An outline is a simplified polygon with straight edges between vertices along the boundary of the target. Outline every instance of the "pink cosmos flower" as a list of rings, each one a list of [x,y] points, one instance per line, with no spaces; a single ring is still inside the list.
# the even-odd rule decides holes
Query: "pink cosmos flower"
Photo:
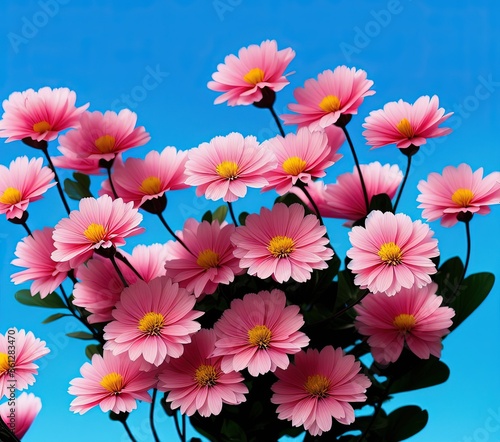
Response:
[[[15,92],[10,95],[8,100],[3,101],[4,113],[0,122],[0,138],[8,137],[6,142],[28,138],[38,141],[44,140],[49,141],[53,140],[65,129],[77,127],[80,115],[87,109],[89,103],[77,108],[75,107],[76,93],[66,88],[54,88],[44,87],[35,92],[32,88],[22,92]]]
[[[33,281],[30,290],[33,296],[39,293],[42,299],[55,290],[66,278],[70,267],[68,263],[60,263],[52,260],[51,254],[55,249],[52,238],[53,228],[45,228],[42,230],[36,230],[32,232],[32,236],[28,236],[18,243],[15,252],[16,258],[11,263],[16,266],[23,267],[27,269],[16,273],[11,276],[11,281],[18,284],[28,281]]]
[[[208,82],[208,88],[218,92],[224,92],[213,103],[218,104],[227,101],[229,106],[242,105],[249,105],[262,99],[262,89],[266,87],[275,92],[279,91],[289,84],[284,72],[295,55],[294,51],[290,48],[278,51],[276,40],[266,40],[259,45],[253,45],[240,49],[237,57],[232,54],[225,57],[225,64],[219,64],[216,72],[212,75],[213,81]]]
[[[50,352],[45,342],[34,336],[32,332],[26,333],[25,329],[18,330],[15,328],[10,328],[5,335],[0,334],[0,398],[9,396],[10,392],[8,388],[14,378],[16,390],[23,390],[34,384],[35,380],[34,375],[38,374],[38,366],[32,362]],[[12,351],[12,345],[15,353],[13,358],[9,350]]]
[[[298,114],[286,114],[281,117],[287,125],[293,124],[306,125],[312,130],[320,127],[325,128],[337,122],[341,115],[357,114],[357,110],[362,103],[365,97],[376,93],[371,88],[373,81],[366,79],[366,71],[339,65],[334,71],[326,70],[318,76],[318,80],[310,79],[305,82],[304,87],[295,89],[294,96],[298,103],[288,105],[289,109]]]
[[[241,299],[236,299],[231,302],[230,308],[224,311],[223,315],[214,326],[217,337],[213,356],[222,356],[221,368],[224,372],[239,371],[248,368],[249,375],[256,376],[270,372],[274,372],[278,368],[286,369],[289,364],[288,355],[298,353],[302,347],[308,346],[309,338],[303,333],[298,331],[304,323],[299,307],[295,305],[286,306],[286,297],[283,291],[276,289],[271,291],[261,291],[257,294],[251,293],[246,295]]]
[[[442,175],[435,173],[430,174],[427,181],[421,180],[417,187],[421,193],[416,199],[421,203],[418,207],[424,209],[422,215],[427,221],[433,221],[441,218],[441,224],[446,227],[450,227],[456,224],[459,218],[467,213],[484,215],[490,213],[490,205],[500,204],[500,172],[493,172],[483,178],[483,167],[474,172],[469,165],[462,163],[457,167],[447,166],[443,171]]]
[[[257,276],[263,279],[272,276],[280,283],[287,281],[291,278],[298,282],[304,282],[310,279],[313,269],[323,269],[328,267],[326,263],[333,255],[333,250],[326,246],[329,240],[324,236],[326,228],[320,225],[318,218],[313,214],[305,216],[304,206],[297,204],[293,204],[289,207],[282,203],[274,204],[272,209],[262,208],[260,214],[250,214],[246,219],[245,226],[237,227],[235,233],[231,236],[231,240],[235,246],[234,255],[240,259],[240,268],[248,268],[248,274]]]
[[[341,348],[335,349],[331,346],[327,346],[320,351],[312,349],[295,354],[294,363],[285,370],[276,370],[278,380],[271,388],[274,393],[270,401],[278,406],[277,411],[279,419],[292,421],[293,426],[303,426],[313,436],[319,435],[330,430],[332,426],[332,417],[342,424],[349,425],[355,420],[354,412],[350,402],[366,402],[366,389],[372,384],[366,375],[360,373],[360,363],[355,360],[354,356],[344,354]]]
[[[60,168],[67,169],[90,175],[98,175],[102,174],[102,170],[99,164],[99,158],[81,158],[76,155],[76,153],[62,146],[58,146],[58,150],[63,154],[60,156],[55,156],[51,158],[53,163],[56,168]],[[116,160],[122,155],[118,154]]]
[[[182,358],[170,360],[164,367],[159,376],[158,390],[168,392],[167,402],[171,402],[172,409],[180,408],[181,413],[190,416],[197,412],[204,417],[220,414],[223,404],[237,405],[246,401],[244,394],[248,393],[248,389],[243,382],[244,378],[240,373],[234,372],[224,373],[221,369],[221,358],[211,356],[215,346],[216,336],[214,330],[201,330],[192,337],[192,342],[185,346],[185,351]]]
[[[203,312],[193,310],[195,303],[195,298],[168,277],[159,277],[147,282],[140,280],[123,291],[115,309],[112,313],[114,320],[104,328],[104,337],[107,341],[104,348],[112,351],[115,355],[127,352],[129,358],[134,361],[138,359],[159,366],[167,357],[178,358],[183,354],[184,344],[191,342],[191,335],[200,329],[200,324],[194,320],[203,315]]]
[[[417,356],[422,359],[428,359],[431,354],[439,358],[441,353],[441,338],[449,333],[449,328],[452,324],[451,318],[456,314],[450,307],[441,306],[443,298],[435,295],[438,286],[433,282],[422,288],[403,289],[395,296],[389,297],[381,293],[371,294],[364,298],[361,304],[355,307],[358,314],[355,325],[360,334],[367,336],[375,360],[383,364],[396,361],[399,357],[406,342],[409,349]]]
[[[440,124],[449,118],[453,113],[445,114],[444,108],[439,108],[439,99],[435,94],[433,97],[423,96],[417,99],[413,105],[402,100],[387,103],[383,109],[370,112],[363,125],[365,130],[363,134],[367,140],[367,144],[373,146],[372,149],[395,143],[398,148],[403,149],[412,146],[420,146],[427,143],[427,139],[446,135],[451,132],[451,128],[438,128]]]
[[[85,363],[80,370],[82,378],[76,378],[71,381],[68,393],[77,397],[70,403],[70,410],[76,413],[83,414],[98,404],[103,412],[111,411],[115,413],[129,412],[137,408],[137,400],[151,402],[151,396],[147,393],[149,389],[154,388],[157,382],[153,372],[145,372],[140,370],[140,363],[132,361],[125,354],[115,355],[108,351],[104,351],[104,355],[94,354],[90,363]]]
[[[390,212],[372,211],[366,219],[365,227],[355,226],[349,234],[349,238],[353,247],[347,251],[347,255],[351,260],[347,267],[356,275],[354,281],[356,285],[373,293],[384,292],[390,297],[404,288],[410,288],[414,286],[420,288],[430,283],[431,279],[429,275],[437,273],[436,266],[430,259],[439,255],[436,239],[432,238],[434,232],[419,220],[412,222],[409,216],[400,213],[395,215]]]
[[[112,176],[113,184],[118,196],[122,198],[125,202],[133,201],[134,207],[138,208],[147,201],[163,196],[167,191],[182,189],[189,187],[184,182],[186,178],[184,172],[187,159],[187,152],[183,151],[178,151],[173,147],[166,147],[161,153],[156,151],[151,151],[146,155],[145,159],[133,158],[128,158],[125,162],[117,161],[114,164],[114,170]],[[103,192],[109,195],[113,196],[109,180],[106,180],[103,184]]]
[[[5,422],[7,426],[16,436],[19,440],[23,437],[30,427],[40,411],[42,407],[41,399],[37,397],[32,393],[22,392],[15,400],[13,404],[6,402],[0,405],[0,418]]]
[[[324,131],[318,131],[312,132],[305,128],[300,128],[296,134],[291,133],[286,135],[287,137],[277,136],[261,144],[263,149],[269,149],[276,157],[278,162],[277,167],[269,171],[264,175],[270,183],[264,187],[263,191],[275,189],[279,195],[283,195],[299,182],[307,184],[315,178],[322,177],[326,175],[325,169],[331,166],[339,156],[332,152],[331,148],[328,143],[328,137]]]
[[[59,138],[60,147],[75,156],[81,158],[113,160],[117,154],[134,147],[137,147],[145,144],[151,139],[143,126],[136,127],[137,115],[133,112],[127,109],[123,109],[117,114],[111,111],[107,111],[103,114],[97,111],[93,112],[86,112],[80,116],[80,127],[67,133]]]
[[[74,287],[74,304],[84,308],[91,313],[88,317],[89,323],[109,322],[113,320],[112,312],[120,298],[121,294],[125,287],[110,260],[95,254],[93,258],[78,267],[77,274],[80,281]],[[141,276],[144,281],[148,282],[157,277],[165,275],[164,267],[167,254],[166,246],[159,244],[154,244],[150,246],[139,245],[134,248],[131,255],[121,252],[128,260]],[[117,259],[117,264],[122,274],[129,285],[134,284],[138,279],[135,273],[123,262]]]
[[[220,225],[218,219],[211,222],[205,221],[201,223],[191,218],[186,221],[183,231],[178,234],[179,238],[184,242],[189,251],[178,242],[168,241],[167,246],[167,259],[165,264],[166,274],[181,286],[198,298],[202,295],[214,293],[219,284],[229,284],[234,281],[234,276],[244,273],[244,269],[239,268],[239,261],[233,254],[234,247],[230,240],[230,236],[235,230],[235,226],[231,224]]]
[[[222,199],[227,202],[233,202],[246,195],[247,187],[260,188],[269,183],[265,177],[266,172],[276,167],[276,161],[273,154],[266,149],[260,147],[255,137],[251,136],[244,137],[238,133],[232,133],[224,137],[219,135],[207,143],[201,143],[198,148],[190,150],[188,154],[189,158],[186,164],[186,184],[197,187],[196,192],[197,196],[205,195],[206,199],[217,200]]]
[[[79,209],[71,212],[68,218],[62,219],[56,226],[53,234],[54,244],[56,249],[51,256],[54,261],[62,262],[69,261],[73,269],[91,257],[94,251],[101,248],[106,249],[122,246],[125,242],[126,237],[139,234],[145,229],[138,227],[142,219],[142,215],[138,213],[138,210],[133,208],[133,203],[124,203],[122,199],[112,200],[107,194],[97,198],[84,198],[80,200]]]
[[[6,213],[6,219],[21,218],[26,210],[30,202],[38,201],[45,192],[56,184],[53,180],[54,174],[50,168],[43,166],[43,159],[40,158],[28,160],[27,156],[17,158],[10,163],[9,168],[0,164],[0,214]]]

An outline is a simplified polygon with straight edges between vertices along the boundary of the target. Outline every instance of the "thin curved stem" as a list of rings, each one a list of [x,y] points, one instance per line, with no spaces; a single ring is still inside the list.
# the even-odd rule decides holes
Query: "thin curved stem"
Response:
[[[154,423],[154,409],[156,400],[157,392],[158,391],[155,387],[153,390],[152,399],[149,416],[151,429],[155,442],[160,442]]]
[[[303,182],[299,180],[296,185],[302,190],[313,207],[314,211],[316,212],[316,216],[317,216],[319,220],[321,225],[324,225],[324,223],[318,207],[314,200],[310,194],[307,189],[307,185],[303,183]]]
[[[122,422],[125,429],[129,437],[132,442],[137,442],[132,433],[126,421],[120,421]]]
[[[277,125],[279,130],[282,137],[285,137],[285,133],[280,120],[273,107],[274,106],[270,106],[269,109]]]
[[[228,201],[227,204],[229,209],[230,215],[235,226],[238,226],[238,223],[235,216],[233,208],[232,203]]]
[[[130,262],[126,257],[117,251],[117,252],[115,256],[121,261],[129,267],[139,279],[144,280],[144,279],[140,274]]]
[[[105,168],[107,172],[108,178],[110,185],[111,189],[115,199],[119,197],[118,196],[113,183],[111,174],[111,170],[112,164],[108,163],[106,163]]]
[[[466,220],[465,224],[466,230],[466,238],[467,244],[466,259],[465,261],[463,273],[461,279],[460,284],[460,286],[465,278],[465,277],[468,267],[470,259],[471,251],[471,241],[470,226],[470,222]]]
[[[394,379],[389,379],[385,388],[382,396],[375,406],[374,409],[374,413],[369,423],[364,430],[358,442],[361,442],[366,439],[367,434],[368,435],[369,431],[375,422],[378,415],[378,414],[382,408],[383,403],[386,399],[391,386],[392,386],[393,380]]]
[[[182,442],[186,442],[186,436],[187,438],[186,429],[186,415],[184,414],[182,414]]]
[[[192,253],[182,240],[181,240],[169,226],[164,217],[162,213],[158,213],[157,215],[164,226],[173,237],[189,252],[192,254]]]
[[[29,236],[33,237],[32,233],[26,222],[24,222],[20,224],[24,227],[24,228],[28,234]]]
[[[129,286],[117,264],[114,255],[112,255],[108,258],[110,259],[112,264],[120,278],[121,282],[123,283],[124,287],[128,287]]]
[[[45,156],[49,164],[49,168],[53,171],[55,180],[56,182],[56,186],[66,211],[69,216],[70,213],[70,209],[67,201],[64,194],[59,178],[57,174],[56,168],[55,168],[48,152],[48,148],[43,148],[41,149]]]
[[[179,424],[177,413],[177,411],[176,410],[173,414],[174,422],[178,435],[182,442],[183,440],[184,442],[184,437]]]
[[[394,204],[393,211],[395,213],[401,197],[405,185],[408,177],[411,165],[411,160],[412,156],[408,154],[407,168],[402,182],[395,202]]]

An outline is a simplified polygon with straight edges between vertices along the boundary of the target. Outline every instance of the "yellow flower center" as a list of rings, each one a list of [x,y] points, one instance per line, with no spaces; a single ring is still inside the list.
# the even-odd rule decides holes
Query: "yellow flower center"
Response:
[[[207,270],[211,268],[216,268],[219,264],[219,258],[220,260],[219,254],[210,249],[207,249],[199,253],[197,260],[197,265]]]
[[[399,329],[399,331],[405,334],[411,330],[415,325],[416,321],[414,316],[410,314],[401,314],[397,316],[396,316],[393,322],[394,326]]]
[[[17,188],[7,187],[0,197],[0,202],[4,204],[13,205],[17,204],[18,203],[22,200],[22,196],[20,191]]]
[[[95,140],[95,145],[100,152],[103,153],[109,153],[114,151],[115,143],[115,139],[113,136],[109,135],[104,135]]]
[[[87,229],[83,232],[85,237],[90,241],[95,244],[99,243],[103,240],[105,239],[107,233],[106,228],[102,225],[101,224],[91,223]]]
[[[164,316],[160,313],[152,312],[148,312],[143,316],[139,322],[138,329],[144,333],[150,336],[159,336],[161,333],[161,331],[165,324],[165,320]]]
[[[396,127],[401,134],[406,137],[410,139],[414,137],[414,131],[408,119],[404,118],[397,124],[397,126]]]
[[[334,112],[338,111],[341,107],[341,103],[340,99],[336,96],[332,95],[327,95],[329,96],[324,97],[320,103],[319,102],[319,106],[323,111],[328,112]]]
[[[288,174],[295,176],[297,176],[301,173],[306,169],[306,161],[305,161],[299,157],[293,156],[295,157],[291,157],[284,161],[282,167],[284,171]]]
[[[141,192],[147,195],[155,195],[161,192],[161,182],[159,178],[154,176],[149,176],[151,177],[148,177],[143,180],[139,189]]]
[[[116,372],[112,372],[104,376],[99,384],[111,393],[115,395],[120,394],[124,386],[124,381],[122,375]]]
[[[453,194],[451,198],[454,203],[461,207],[468,207],[474,197],[474,196],[473,192],[469,189],[463,188],[458,188]]]
[[[11,364],[9,362],[8,354],[0,352],[0,376],[1,376],[7,372],[12,368]]]
[[[201,364],[196,370],[194,378],[197,383],[199,387],[211,387],[215,385],[220,374],[214,366],[210,365],[205,365]]]
[[[239,167],[237,163],[230,161],[223,161],[216,167],[216,171],[218,175],[222,178],[228,179],[229,180],[233,180],[237,178],[239,173]]]
[[[264,76],[265,74],[263,70],[259,68],[253,68],[243,77],[244,81],[245,81],[250,84],[255,85],[263,81],[264,80]]]
[[[285,236],[276,236],[271,239],[267,248],[272,255],[277,258],[285,258],[289,256],[294,250],[295,244],[293,239],[289,237]]]
[[[34,132],[43,133],[49,131],[51,128],[51,124],[44,120],[34,124],[33,127]]]
[[[386,263],[394,266],[398,265],[402,263],[402,253],[400,248],[393,242],[383,243],[379,250],[378,254],[382,261]]]
[[[272,332],[267,326],[263,325],[255,325],[252,329],[248,331],[248,342],[253,346],[257,346],[261,349],[268,349],[272,336]]]
[[[330,381],[325,376],[318,374],[312,376],[308,376],[306,383],[304,385],[305,390],[313,397],[318,398],[324,398],[328,396],[328,392],[330,387]]]

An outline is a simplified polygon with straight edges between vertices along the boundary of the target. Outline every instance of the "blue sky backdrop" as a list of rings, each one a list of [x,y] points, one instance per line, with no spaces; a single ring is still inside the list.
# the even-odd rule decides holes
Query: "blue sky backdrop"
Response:
[[[411,103],[422,95],[439,95],[441,107],[456,114],[448,121],[454,132],[423,147],[414,160],[414,167],[399,209],[417,220],[421,214],[416,202],[418,181],[434,171],[441,172],[445,166],[465,162],[488,173],[500,169],[498,137],[500,86],[500,28],[497,22],[500,7],[497,1],[365,0],[310,1],[288,0],[261,1],[237,0],[145,0],[141,1],[53,0],[23,1],[3,0],[2,7],[0,46],[3,62],[0,71],[0,99],[6,99],[11,92],[32,88],[65,86],[76,91],[79,105],[90,102],[90,110],[117,110],[127,107],[138,113],[139,121],[153,136],[149,144],[126,155],[140,157],[152,149],[160,150],[169,144],[183,150],[232,131],[255,135],[261,141],[278,134],[269,112],[249,106],[212,105],[217,94],[205,86],[226,55],[266,39],[276,39],[280,48],[292,47],[297,53],[289,68],[291,84],[278,94],[276,109],[281,114],[293,100],[293,90],[322,71],[343,64],[367,70],[377,95],[367,98],[349,126],[361,162],[404,163],[403,156],[392,146],[370,151],[364,144],[361,125],[369,112],[401,98]],[[442,359],[452,369],[449,381],[437,387],[394,396],[387,410],[414,403],[430,412],[429,424],[413,441],[484,441],[500,439],[500,378],[497,374],[500,357],[500,289],[498,283],[484,304],[445,341]],[[73,441],[127,441],[123,428],[96,409],[81,417],[68,411],[72,397],[67,394],[68,385],[86,359],[83,352],[86,342],[68,339],[65,333],[80,329],[75,319],[64,320],[42,326],[41,321],[53,312],[19,305],[12,296],[18,288],[10,283],[10,275],[18,269],[10,265],[17,242],[25,235],[22,229],[2,219],[0,225],[0,330],[3,334],[9,326],[28,329],[47,342],[53,352],[40,362],[40,373],[31,391],[42,398],[43,409],[24,441],[33,442],[53,439]],[[499,275],[499,209],[494,207],[492,215],[475,217],[472,222],[472,253],[469,272],[489,271]],[[192,189],[171,194],[166,214],[172,227],[179,229],[188,216],[200,218],[207,209],[219,206],[196,198]],[[54,187],[43,200],[29,206],[31,228],[55,225],[65,214]],[[443,259],[465,255],[464,225],[444,230],[436,222],[431,225],[438,239]],[[139,243],[165,242],[170,238],[153,216],[144,213],[145,235],[129,239],[126,250]],[[254,191],[246,199],[235,203],[235,211],[257,211],[260,205],[270,205],[275,196]],[[343,256],[349,247],[347,231],[339,220],[327,222],[335,249]],[[139,441],[151,441],[145,405],[128,420]],[[32,150],[17,141],[0,147],[0,162],[7,166],[17,155],[39,156]],[[352,170],[353,164],[349,151],[343,146],[344,159],[330,169],[326,181],[334,182],[337,174]],[[158,429],[164,440],[176,440],[171,426],[158,412]],[[50,153],[56,154],[56,143],[51,144]]]

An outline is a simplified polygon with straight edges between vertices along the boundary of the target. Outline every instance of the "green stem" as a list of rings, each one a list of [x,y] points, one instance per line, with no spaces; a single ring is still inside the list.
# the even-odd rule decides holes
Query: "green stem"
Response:
[[[173,237],[190,253],[192,254],[192,253],[182,240],[181,240],[169,226],[164,217],[162,213],[158,213],[157,215],[164,226]]]
[[[122,422],[125,429],[129,437],[132,442],[137,442],[132,433],[126,421],[120,421]]]
[[[410,169],[411,165],[411,160],[412,156],[408,154],[407,159],[407,166],[405,174],[401,185],[394,205],[393,212],[396,213],[396,210],[398,205],[409,174]]]
[[[369,431],[375,422],[378,415],[378,414],[382,408],[383,403],[387,398],[389,390],[392,385],[393,381],[393,379],[389,379],[382,395],[382,396],[375,406],[374,409],[374,413],[369,423],[363,432],[358,442],[361,442],[366,439],[367,434],[368,435]]]
[[[230,215],[235,226],[238,226],[238,223],[235,216],[232,204],[231,202],[227,202],[230,214]]]
[[[155,442],[160,442],[159,438],[156,431],[154,423],[154,410],[156,399],[158,389],[154,388],[153,391],[149,417],[152,432]]]
[[[112,163],[108,162],[106,162],[105,168],[107,172],[108,178],[110,185],[111,189],[115,199],[119,198],[118,197],[116,190],[113,183],[111,173]]]
[[[269,109],[278,127],[280,133],[282,137],[285,137],[285,133],[280,120],[273,107],[274,106],[270,106]]]
[[[69,216],[70,213],[70,209],[67,201],[64,194],[59,178],[57,174],[56,168],[55,168],[48,152],[48,147],[41,149],[45,156],[49,164],[49,168],[53,171],[55,180],[56,182],[56,186],[66,211]]]
[[[114,255],[111,255],[109,258],[119,277],[125,288],[129,286],[117,264]]]

